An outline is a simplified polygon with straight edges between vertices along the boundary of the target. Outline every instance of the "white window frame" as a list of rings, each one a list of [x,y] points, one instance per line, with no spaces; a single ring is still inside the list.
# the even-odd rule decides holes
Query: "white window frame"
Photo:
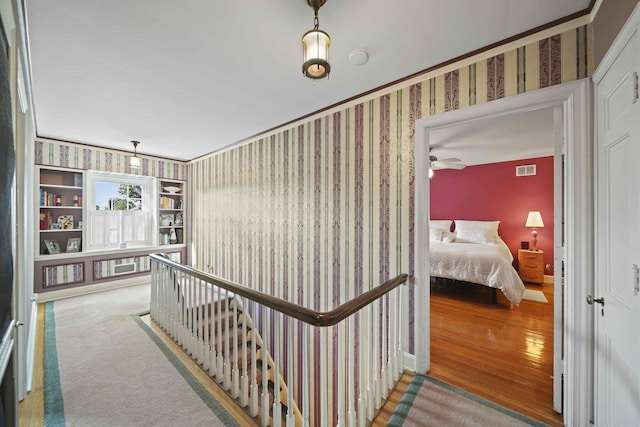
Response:
[[[155,208],[157,200],[157,181],[154,177],[89,170],[86,175],[87,201],[86,205],[87,221],[85,232],[85,238],[87,242],[86,250],[91,251],[116,249],[151,247],[157,242],[157,217]],[[97,195],[95,190],[97,182],[105,182],[140,186],[141,190],[142,202],[141,210],[129,211],[96,210],[96,199]]]

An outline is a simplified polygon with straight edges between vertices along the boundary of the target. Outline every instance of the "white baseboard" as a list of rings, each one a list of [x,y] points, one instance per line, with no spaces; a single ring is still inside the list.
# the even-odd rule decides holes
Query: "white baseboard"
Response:
[[[148,275],[140,276],[120,280],[112,281],[91,285],[87,285],[35,294],[37,297],[37,303],[52,301],[60,299],[82,295],[114,289],[148,283],[150,283],[150,274]]]
[[[413,355],[407,352],[403,352],[403,368],[408,371],[414,372],[415,374],[416,368],[416,360],[415,355]]]
[[[26,371],[26,379],[25,392],[28,393],[33,390],[33,380],[34,372],[36,340],[37,322],[37,301],[34,297],[32,301],[31,314],[31,318],[29,323],[29,327],[27,345],[27,351],[26,358],[27,362]]]

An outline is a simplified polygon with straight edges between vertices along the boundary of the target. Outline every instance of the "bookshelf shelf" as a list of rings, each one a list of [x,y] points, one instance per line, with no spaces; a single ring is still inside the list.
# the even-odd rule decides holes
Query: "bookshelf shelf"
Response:
[[[83,184],[84,180],[84,172],[78,170],[49,167],[40,167],[38,171],[38,211],[36,228],[38,239],[36,247],[36,256],[47,256],[63,254],[67,251],[82,252],[82,225],[84,218],[84,210],[83,206],[84,192]]]

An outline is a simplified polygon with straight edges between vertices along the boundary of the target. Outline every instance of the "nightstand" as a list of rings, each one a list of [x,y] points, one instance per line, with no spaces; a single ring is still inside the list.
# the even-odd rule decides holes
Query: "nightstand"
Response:
[[[519,274],[523,282],[537,283],[542,284],[544,281],[544,251],[534,251],[522,249],[519,249],[518,256]]]

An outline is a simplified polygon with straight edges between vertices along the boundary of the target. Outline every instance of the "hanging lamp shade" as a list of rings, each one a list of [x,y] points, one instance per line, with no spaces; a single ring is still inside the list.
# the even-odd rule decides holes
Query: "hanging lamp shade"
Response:
[[[329,76],[331,68],[329,62],[329,48],[331,41],[329,36],[326,32],[319,29],[318,12],[319,8],[324,4],[326,0],[307,0],[307,2],[314,10],[314,28],[304,34],[302,38],[303,54],[303,60],[302,71],[304,76],[313,79],[320,79]]]
[[[128,159],[129,163],[129,167],[133,170],[141,169],[142,165],[142,160],[141,158],[137,156],[137,145],[140,143],[137,141],[131,141],[134,147],[134,155],[129,157]]]

